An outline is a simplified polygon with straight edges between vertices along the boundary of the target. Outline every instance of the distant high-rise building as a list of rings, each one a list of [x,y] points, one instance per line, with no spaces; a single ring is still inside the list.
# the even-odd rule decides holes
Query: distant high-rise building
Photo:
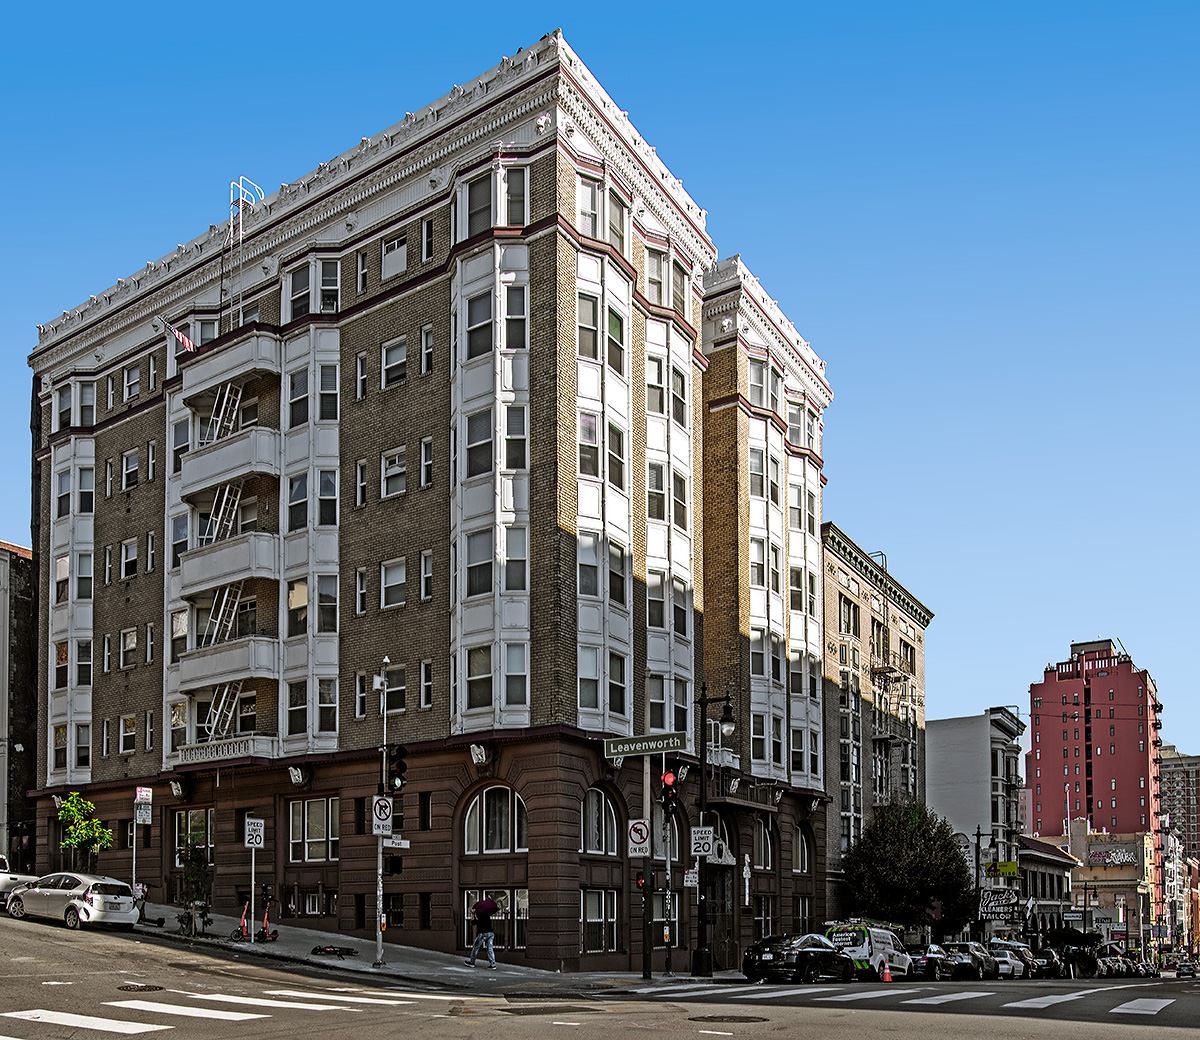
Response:
[[[1183,843],[1185,856],[1196,858],[1200,855],[1200,828],[1197,821],[1197,807],[1200,802],[1200,755],[1183,754],[1173,745],[1162,746],[1161,781],[1161,809],[1163,816],[1167,818],[1169,830]]]
[[[1046,667],[1042,681],[1030,685],[1031,741],[1026,773],[1032,811],[1030,826],[1034,836],[1063,836],[1067,819],[1086,818],[1092,830],[1126,834],[1151,833],[1154,859],[1153,912],[1157,918],[1165,914],[1162,863],[1162,828],[1160,800],[1161,706],[1150,672],[1136,667],[1130,656],[1109,639],[1070,644],[1070,659]]]
[[[34,806],[27,793],[36,786],[37,738],[37,684],[33,669],[33,642],[36,631],[34,608],[35,577],[30,549],[0,541],[0,850],[6,852],[12,870],[32,871],[34,862]]]

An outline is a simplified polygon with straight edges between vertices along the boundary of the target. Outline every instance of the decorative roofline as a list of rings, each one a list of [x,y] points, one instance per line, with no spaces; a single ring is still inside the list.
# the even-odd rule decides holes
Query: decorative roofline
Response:
[[[889,599],[915,619],[922,629],[926,629],[934,616],[933,612],[894,579],[835,524],[831,520],[821,524],[821,544],[877,588],[885,589]]]

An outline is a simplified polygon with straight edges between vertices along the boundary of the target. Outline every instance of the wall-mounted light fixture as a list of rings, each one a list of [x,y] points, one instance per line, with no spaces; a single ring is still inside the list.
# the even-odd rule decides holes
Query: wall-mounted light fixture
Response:
[[[472,744],[470,747],[470,753],[473,764],[482,765],[487,763],[488,759],[488,751],[484,746],[477,744]]]
[[[62,804],[62,800],[60,796],[54,795],[52,798],[54,805],[56,809],[60,809]]]
[[[740,778],[734,776],[729,783],[729,792],[731,795],[736,793],[740,784]]]
[[[784,793],[784,788],[779,787],[775,789],[773,798],[774,804],[778,805],[781,801]]]
[[[610,760],[614,771],[619,771],[622,767],[626,756],[616,756]]]
[[[676,780],[679,784],[684,782],[688,773],[689,766],[685,764],[678,767],[676,771]]]
[[[184,786],[182,781],[177,779],[172,779],[170,782],[170,787],[172,795],[178,799],[182,799],[184,794]]]
[[[295,786],[301,786],[305,781],[305,777],[303,769],[297,766],[288,766],[288,773],[290,780]]]

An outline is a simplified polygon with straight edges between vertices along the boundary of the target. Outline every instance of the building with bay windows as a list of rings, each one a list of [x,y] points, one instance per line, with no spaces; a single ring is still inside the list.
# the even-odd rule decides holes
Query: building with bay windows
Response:
[[[53,795],[82,789],[118,835],[100,868],[124,877],[136,842],[138,873],[168,899],[181,891],[180,847],[207,849],[217,909],[239,906],[250,883],[245,818],[267,820],[258,862],[292,924],[374,934],[377,849],[369,813],[384,770],[380,745],[402,743],[408,781],[394,801],[393,826],[410,844],[384,861],[387,940],[451,951],[468,943],[469,906],[484,894],[502,907],[494,919],[505,958],[550,968],[624,968],[641,961],[643,908],[627,853],[629,821],[649,818],[660,884],[650,916],[664,920],[663,867],[671,856],[675,946],[693,945],[697,893],[682,886],[702,781],[721,850],[706,870],[714,967],[734,967],[756,936],[823,920],[825,823],[820,540],[823,414],[832,397],[822,362],[737,256],[719,260],[700,209],[557,32],[265,198],[236,181],[231,218],[42,327],[32,355],[39,641],[38,866],[57,866]],[[681,732],[685,748],[667,756],[605,758],[604,738]],[[681,776],[679,812],[664,821],[657,779],[667,766]],[[152,824],[134,824],[134,786],[153,789]],[[715,724],[726,695],[736,724],[731,738]]]

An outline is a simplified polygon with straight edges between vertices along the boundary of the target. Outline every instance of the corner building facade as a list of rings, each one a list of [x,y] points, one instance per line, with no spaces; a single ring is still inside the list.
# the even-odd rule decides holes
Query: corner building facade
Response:
[[[663,936],[666,855],[671,856],[676,967],[693,941],[697,891],[682,886],[700,782],[725,852],[707,871],[713,966],[733,967],[756,936],[823,919],[820,619],[806,597],[820,598],[821,419],[832,395],[820,360],[736,256],[719,262],[701,211],[557,32],[264,200],[245,192],[231,219],[40,329],[34,368],[35,541],[39,579],[39,867],[59,865],[52,795],[82,789],[117,836],[100,869],[128,877],[136,842],[138,876],[164,901],[182,891],[176,850],[187,842],[208,848],[213,904],[231,911],[249,892],[246,816],[267,820],[258,862],[291,924],[373,935],[377,873],[370,807],[381,781],[381,744],[404,744],[408,769],[392,823],[409,845],[385,861],[386,939],[446,951],[469,944],[469,907],[484,894],[498,901],[497,940],[505,959],[562,970],[627,968],[641,962],[643,905],[626,851],[629,820],[652,820],[655,936]],[[605,759],[604,737],[683,732],[686,749],[666,757]],[[737,729],[726,739],[694,707],[699,693],[730,695]],[[662,820],[657,776],[691,763],[675,818]],[[153,789],[152,824],[134,825],[134,787]],[[708,777],[695,768],[701,736],[708,739]],[[750,903],[742,901],[742,867],[750,868]]]

